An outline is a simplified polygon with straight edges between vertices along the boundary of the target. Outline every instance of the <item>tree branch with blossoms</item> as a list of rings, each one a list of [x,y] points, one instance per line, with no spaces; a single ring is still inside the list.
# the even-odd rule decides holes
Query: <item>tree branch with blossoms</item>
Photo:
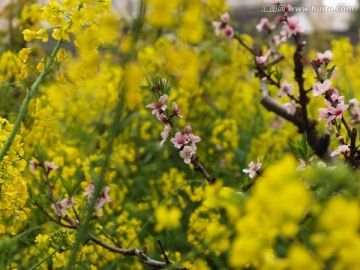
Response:
[[[146,108],[152,109],[152,114],[164,125],[164,129],[161,133],[162,140],[160,143],[161,147],[169,137],[171,129],[175,131],[176,127],[173,121],[173,117],[182,117],[180,109],[176,102],[172,102],[173,108],[171,112],[167,112],[168,106],[166,103],[168,95],[164,93],[166,88],[167,88],[165,80],[158,80],[153,83],[149,82],[146,87],[152,91],[158,99],[157,102],[146,105]],[[186,164],[191,164],[194,166],[194,170],[202,174],[203,178],[210,184],[215,184],[216,178],[211,175],[195,155],[197,149],[196,145],[201,139],[200,137],[191,133],[192,128],[189,124],[183,130],[177,131],[173,137],[169,140],[173,143],[174,147],[180,150],[179,154]]]
[[[302,38],[303,31],[296,16],[289,16],[290,5],[284,5],[282,15],[275,18],[275,24],[271,23],[267,18],[262,18],[256,26],[257,32],[266,31],[268,38],[268,49],[265,54],[251,49],[233,29],[229,24],[230,19],[228,13],[222,14],[220,22],[214,22],[215,34],[220,35],[237,40],[239,44],[252,54],[254,58],[253,68],[256,70],[256,74],[259,78],[261,87],[260,92],[262,97],[261,103],[265,108],[295,125],[300,133],[306,133],[308,143],[314,151],[321,159],[329,161],[334,160],[328,149],[329,143],[329,135],[326,133],[320,137],[316,129],[316,122],[308,117],[307,107],[310,100],[307,93],[311,90],[306,90],[304,86],[304,79],[303,75],[304,63],[302,53],[306,43]],[[285,79],[281,84],[280,80],[281,76],[275,75],[269,68],[282,60],[284,57],[276,52],[276,46],[292,38],[296,47],[293,57],[294,67],[294,78],[297,84],[299,94],[297,98],[293,92],[294,83],[288,83]],[[286,96],[290,98],[290,103],[282,104],[269,95],[268,85],[275,85],[279,90],[278,97]],[[280,35],[272,35],[277,25],[282,25]],[[277,2],[276,5],[281,5]]]
[[[360,159],[360,153],[356,144],[357,130],[350,127],[343,115],[344,111],[348,109],[352,105],[357,104],[355,99],[350,100],[351,104],[345,104],[345,100],[344,96],[340,96],[339,92],[334,88],[332,88],[330,78],[332,77],[335,67],[328,69],[328,65],[334,55],[329,51],[327,51],[323,54],[318,54],[316,59],[311,62],[313,68],[318,80],[313,86],[313,97],[324,96],[324,101],[328,108],[319,108],[319,121],[326,120],[326,127],[330,130],[333,126],[336,131],[336,135],[339,141],[340,145],[337,150],[333,151],[331,154],[332,156],[342,154],[351,167],[358,168]],[[350,140],[350,145],[345,142],[343,137],[341,134],[341,124],[343,125]],[[337,119],[341,121],[337,123]]]
[[[30,164],[30,170],[33,174],[37,168],[41,168],[45,177],[45,181],[49,194],[49,199],[52,209],[56,215],[57,219],[52,216],[42,205],[35,200],[33,202],[49,219],[50,221],[54,222],[62,227],[69,229],[78,230],[81,225],[81,221],[74,208],[76,202],[73,196],[67,197],[59,201],[56,200],[53,190],[54,189],[49,176],[51,172],[57,170],[59,167],[52,162],[47,161],[43,162],[37,162],[31,159]],[[137,248],[127,249],[117,246],[111,245],[103,241],[90,232],[87,232],[84,244],[89,241],[110,251],[116,253],[126,256],[136,256],[140,262],[154,269],[162,269],[170,266],[174,269],[181,270],[187,270],[187,268],[175,265],[169,260],[161,243],[159,245],[165,261],[161,261],[150,258],[146,253],[146,247],[139,249]],[[105,203],[109,203],[111,200],[109,195],[110,187],[105,186],[96,202],[94,209],[96,211],[100,211]],[[82,195],[89,201],[95,194],[95,186],[91,181]],[[70,216],[67,212],[71,207],[74,211],[75,219]],[[96,215],[92,219],[97,219],[102,216]],[[67,222],[63,224],[62,220]]]

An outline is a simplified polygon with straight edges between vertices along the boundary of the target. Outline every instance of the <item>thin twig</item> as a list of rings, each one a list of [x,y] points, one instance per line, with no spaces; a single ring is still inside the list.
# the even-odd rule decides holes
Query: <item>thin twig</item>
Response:
[[[166,262],[155,260],[146,255],[145,251],[141,248],[140,250],[136,248],[130,249],[121,248],[112,246],[102,241],[93,235],[94,234],[88,233],[89,240],[106,249],[112,252],[121,254],[125,256],[136,256],[139,260],[142,263],[149,266],[153,269],[162,269],[170,265],[169,264],[169,263],[165,261]],[[180,266],[172,265],[172,269],[181,270],[186,270],[186,268]]]
[[[52,216],[38,203],[34,200],[33,199],[32,203],[39,208],[41,212],[43,212],[45,216],[47,216],[49,220],[63,227],[71,229],[75,229],[75,227],[74,226],[65,224],[60,221],[62,220],[57,220]]]
[[[169,259],[162,244],[160,240],[157,241],[157,242],[160,247],[162,253],[164,257],[166,264],[168,265],[172,264]]]
[[[265,68],[273,65],[276,64],[284,59],[284,56],[283,55],[279,55],[278,57],[272,60],[266,64],[264,64],[264,66]]]
[[[53,191],[53,186],[50,181],[49,176],[50,171],[45,167],[43,163],[40,164],[40,165],[44,172],[45,178],[45,182],[48,188],[49,192],[49,197],[50,201],[54,206],[56,214],[57,215],[60,220],[61,218],[60,210],[55,198]]]
[[[193,164],[194,168],[194,170],[200,172],[205,179],[206,179],[209,184],[214,184],[216,180],[216,178],[211,176],[199,161],[199,157],[192,157],[191,160],[191,164]]]
[[[255,56],[259,56],[255,51],[248,46],[247,45],[239,36],[236,35],[235,34],[234,39],[238,40],[238,41],[241,45]]]

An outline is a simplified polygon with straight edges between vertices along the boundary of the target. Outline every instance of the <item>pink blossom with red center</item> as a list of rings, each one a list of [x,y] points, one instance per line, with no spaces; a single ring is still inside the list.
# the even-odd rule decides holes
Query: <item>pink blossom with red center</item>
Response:
[[[288,33],[290,33],[290,36],[287,37],[290,37],[292,35],[294,35],[302,33],[302,30],[300,26],[298,17],[294,16],[287,18],[287,25],[284,26],[288,26]]]
[[[184,147],[182,151],[180,151],[180,157],[183,158],[185,163],[188,164],[191,162],[191,159],[194,154],[193,149],[192,147],[187,145],[187,146]]]
[[[258,24],[256,26],[257,31],[260,32],[265,28],[266,29],[271,30],[275,29],[275,25],[271,24],[268,19],[269,18],[262,18]]]
[[[32,160],[30,160],[29,164],[29,168],[31,173],[34,174],[38,164],[37,163],[36,161]]]
[[[98,198],[94,207],[95,210],[100,210],[104,204],[111,201],[109,194],[110,189],[107,185],[101,192],[100,197]],[[93,196],[95,191],[95,186],[91,180],[87,188],[83,194],[90,200]]]
[[[88,199],[92,198],[95,191],[95,187],[92,181],[91,180],[88,186],[83,194],[87,197],[88,197]]]
[[[294,35],[294,36],[302,33],[303,32],[299,24],[299,19],[295,16],[291,16],[293,17],[287,17],[287,18],[281,32],[281,36],[282,35],[284,39],[289,38]]]
[[[255,177],[258,173],[262,165],[263,164],[259,162],[259,158],[257,163],[255,163],[252,161],[250,162],[248,166],[249,166],[249,169],[243,169],[243,172],[247,174],[249,174],[249,178],[251,178],[251,179]]]
[[[221,22],[226,23],[228,23],[230,19],[230,16],[228,12],[227,12],[223,14],[222,14],[221,18]]]
[[[335,89],[331,89],[330,92],[331,90],[331,94],[330,98],[335,104],[344,103],[344,96],[340,96],[337,90]]]
[[[292,95],[294,94],[293,90],[294,84],[292,83],[288,83],[285,79],[281,86],[279,90],[278,98],[279,97],[284,97],[282,96]]]
[[[318,82],[316,82],[313,86],[313,96],[319,96],[324,94],[329,90],[331,85],[331,81],[328,79],[323,82],[324,83]]]
[[[165,103],[168,97],[167,95],[163,95],[161,96],[160,96],[158,101],[157,103],[153,103],[146,105],[146,108],[154,109],[152,111],[152,114],[155,114],[160,113],[166,110],[167,109],[167,105]]]
[[[333,114],[328,118],[331,118],[336,119],[334,118],[341,119],[342,117],[342,115],[345,110],[348,109],[349,105],[343,103],[341,103],[336,106],[337,107],[329,107],[328,110],[330,114]]]
[[[159,112],[157,112],[156,115],[157,118],[160,122],[164,124],[168,122],[169,120],[167,116]]]
[[[54,202],[51,206],[52,209],[54,210],[58,217],[62,217],[62,218],[66,216],[67,209],[73,207],[75,203],[75,201],[73,197],[69,197],[64,199],[59,202],[56,203],[56,207],[54,204]]]
[[[342,102],[338,103],[334,103],[333,105],[330,101],[326,100],[325,101],[328,107],[326,108],[321,108],[317,111],[319,111],[319,121],[321,120],[325,120],[327,121],[326,126],[331,129],[331,122],[335,119],[341,119],[344,111],[349,108],[349,105],[345,104],[344,103],[344,99],[341,95],[339,98],[338,96],[338,100]]]
[[[188,140],[188,136],[183,134],[182,132],[178,132],[174,135],[176,136],[170,140],[174,145],[176,148],[180,149],[181,147],[189,142]]]
[[[188,125],[183,129],[182,133],[183,131],[183,134],[185,134],[189,135],[192,130],[192,127]]]
[[[224,32],[225,36],[230,37],[228,38],[233,38],[235,34],[234,28],[231,26],[227,25],[224,29]]]
[[[67,197],[69,198],[65,198],[59,203],[61,207],[66,208],[70,208],[74,206],[75,202],[74,198],[72,197]]]
[[[329,50],[327,50],[323,53],[321,53],[317,52],[315,61],[316,61],[318,65],[321,65],[322,63],[327,64],[331,61],[333,57],[333,53]]]
[[[328,120],[326,119],[330,116],[329,115],[328,109],[324,108],[320,108],[319,110],[318,108],[319,114],[319,119],[318,119],[319,121],[324,120]]]
[[[48,172],[52,170],[55,170],[59,168],[58,166],[54,164],[54,162],[45,161],[44,164],[45,167]]]
[[[339,155],[341,154],[345,156],[347,156],[350,151],[350,149],[349,145],[343,145],[339,146],[336,150],[331,153],[331,156]]]
[[[268,50],[265,54],[264,56],[256,56],[255,59],[258,65],[264,65],[271,53],[271,50]]]
[[[282,22],[283,21],[283,17],[279,15],[278,14],[275,18],[275,22],[278,23]]]
[[[100,197],[97,201],[94,207],[94,209],[98,211],[99,210],[103,207],[104,204],[110,202],[111,200],[109,194],[110,189],[107,185],[102,191]]]
[[[214,28],[216,36],[222,34],[226,36],[231,38],[234,37],[235,33],[235,32],[232,26],[228,25],[228,23],[230,19],[230,17],[228,13],[224,13],[221,17],[221,21],[213,21],[212,24]]]

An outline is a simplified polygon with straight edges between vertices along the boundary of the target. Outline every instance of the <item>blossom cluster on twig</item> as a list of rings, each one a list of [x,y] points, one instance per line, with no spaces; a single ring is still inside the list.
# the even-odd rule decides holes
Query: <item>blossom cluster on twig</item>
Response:
[[[146,108],[151,109],[154,116],[163,124],[164,128],[160,134],[162,138],[160,144],[161,146],[167,141],[171,134],[171,130],[176,128],[173,121],[173,117],[182,117],[180,109],[176,102],[172,102],[172,110],[168,110],[168,106],[166,103],[168,95],[163,93],[166,86],[167,80],[160,80],[152,85],[150,82],[148,86],[158,97],[157,102],[146,105]],[[200,137],[192,133],[192,127],[188,125],[181,130],[176,132],[170,140],[174,147],[180,150],[179,154],[186,164],[191,164],[194,166],[194,170],[200,172],[209,184],[213,184],[217,178],[211,176],[204,166],[200,163],[199,158],[195,156],[197,148],[196,143],[202,141]]]
[[[265,31],[269,37],[268,48],[264,54],[251,48],[244,42],[240,36],[235,33],[231,36],[253,55],[254,59],[254,67],[261,82],[261,93],[263,97],[261,104],[267,109],[296,125],[301,133],[306,132],[309,145],[319,157],[325,160],[332,160],[332,157],[341,154],[352,166],[359,165],[358,159],[359,154],[355,143],[357,131],[350,128],[343,116],[344,112],[348,109],[352,117],[349,124],[355,124],[360,122],[360,115],[359,102],[355,99],[351,99],[347,105],[344,96],[340,95],[337,89],[331,87],[331,79],[335,77],[336,67],[327,67],[333,58],[333,54],[329,49],[322,53],[318,52],[315,59],[310,62],[317,76],[317,80],[308,91],[304,86],[303,67],[304,63],[302,55],[303,48],[307,43],[300,38],[304,32],[302,28],[298,17],[289,15],[291,5],[285,5],[281,15],[275,17],[274,23],[267,18],[262,18],[256,26],[256,31],[261,32]],[[329,136],[327,133],[320,137],[315,127],[315,120],[309,119],[307,108],[309,101],[308,93],[311,89],[313,97],[323,96],[327,108],[319,108],[319,114],[318,121],[325,120],[327,129],[335,129],[338,138],[342,138],[340,131],[340,125],[344,126],[350,139],[350,144],[346,144],[344,140],[339,140],[340,144],[338,148],[332,152],[328,151],[329,143]],[[281,75],[277,72],[271,72],[270,67],[284,58],[276,52],[276,47],[281,43],[286,42],[290,38],[294,40],[296,47],[294,54],[294,78],[297,83],[299,95],[295,95],[294,84],[285,80],[280,83]],[[274,85],[279,87],[278,98],[289,97],[290,101],[284,104],[279,103],[270,96],[267,88],[267,84]],[[229,25],[230,17],[227,12],[221,16],[220,22],[213,22],[215,34],[219,36],[220,30]],[[250,176],[254,176],[255,162],[249,163],[249,169],[244,169]],[[272,35],[278,24],[281,26],[280,33]],[[305,166],[305,161],[301,159],[300,169]],[[275,5],[279,5],[278,1]]]
[[[161,133],[162,140],[160,143],[162,146],[168,138],[170,133],[170,129],[173,125],[172,118],[176,116],[178,117],[182,117],[179,106],[173,101],[173,108],[172,112],[170,116],[166,115],[166,111],[168,107],[165,103],[168,98],[166,94],[160,96],[157,102],[146,105],[146,108],[152,109],[152,114],[155,114],[158,120],[164,125],[164,129]],[[170,140],[176,148],[180,150],[180,157],[183,158],[185,163],[189,164],[197,149],[196,143],[200,141],[200,137],[195,135],[191,133],[192,129],[191,125],[187,125],[182,131],[176,132],[175,136],[172,138]]]

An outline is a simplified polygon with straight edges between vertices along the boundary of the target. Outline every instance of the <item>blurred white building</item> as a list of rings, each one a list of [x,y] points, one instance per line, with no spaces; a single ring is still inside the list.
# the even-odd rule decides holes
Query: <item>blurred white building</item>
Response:
[[[345,31],[349,29],[349,23],[353,15],[354,11],[331,12],[327,11],[320,12],[321,7],[335,7],[337,6],[343,8],[350,7],[357,8],[357,0],[280,0],[281,3],[287,3],[291,4],[295,7],[315,7],[313,12],[297,12],[297,15],[300,19],[301,25],[306,32],[311,32],[315,30],[336,31]],[[231,9],[233,9],[233,14],[246,14],[247,10],[252,10],[252,14],[257,14],[257,17],[265,17],[267,13],[261,14],[261,8],[265,5],[271,5],[276,1],[272,0],[228,0],[228,4]],[[124,15],[128,17],[135,17],[138,10],[139,0],[112,0],[112,5],[115,10],[119,10]],[[12,0],[0,0],[0,13],[7,4],[12,2]],[[8,26],[8,21],[0,17],[0,29]],[[45,3],[50,0],[38,0],[42,3]]]
[[[349,25],[356,8],[358,8],[357,0],[287,0],[278,2],[283,3],[290,4],[294,7],[299,8],[303,7],[308,9],[308,11],[300,10],[296,14],[299,18],[303,29],[308,33],[318,30],[329,31],[346,31],[349,29]],[[257,9],[261,12],[262,7],[271,5],[277,1],[269,0],[228,0],[229,7],[233,8],[235,13],[237,12],[241,13],[251,9],[252,10]],[[332,11],[338,8],[338,11]],[[264,12],[264,17],[267,15]]]

